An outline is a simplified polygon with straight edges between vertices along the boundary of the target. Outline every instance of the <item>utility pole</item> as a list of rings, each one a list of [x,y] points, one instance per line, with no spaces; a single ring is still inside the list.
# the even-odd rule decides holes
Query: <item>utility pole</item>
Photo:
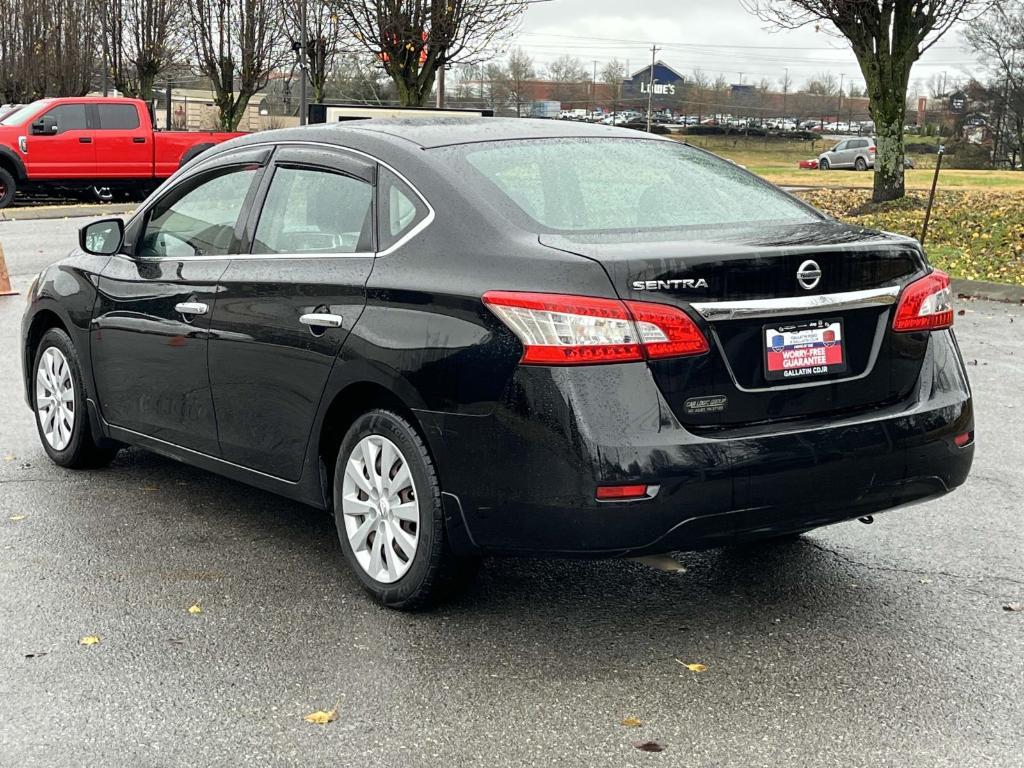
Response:
[[[168,78],[165,83],[166,91],[165,120],[165,130],[172,131],[172,81]]]
[[[836,113],[837,130],[838,128],[838,124],[841,119],[842,104],[843,94],[844,80],[845,74],[841,73],[840,85],[839,89],[838,100],[837,115]]]
[[[783,121],[785,121],[787,117],[787,102],[789,83],[788,66],[785,70],[785,77],[783,83]]]
[[[656,62],[655,58],[657,50],[656,46],[652,44],[652,54],[648,94],[647,117],[647,132],[650,133],[652,126],[653,89],[655,80],[654,71]]]
[[[300,38],[299,66],[301,79],[300,86],[300,96],[299,125],[306,125],[308,108],[307,103],[307,47],[308,43],[307,36],[307,0],[299,0],[300,6],[299,10]]]
[[[597,60],[593,60],[593,73],[591,87],[591,95],[590,116],[591,120],[596,110],[596,88],[597,66]]]
[[[436,78],[436,108],[440,110],[445,108],[445,64],[442,57],[438,68]],[[518,104],[517,109],[518,112]]]

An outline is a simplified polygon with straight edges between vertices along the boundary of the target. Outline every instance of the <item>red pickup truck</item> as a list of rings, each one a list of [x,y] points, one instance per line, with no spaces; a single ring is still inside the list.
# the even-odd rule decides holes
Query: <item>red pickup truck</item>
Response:
[[[243,134],[239,133],[155,131],[146,103],[139,100],[115,98],[83,97],[43,99],[6,113],[0,121],[0,209],[11,204],[16,190],[65,191],[75,193],[104,187],[114,191],[147,193],[188,161],[209,147]]]

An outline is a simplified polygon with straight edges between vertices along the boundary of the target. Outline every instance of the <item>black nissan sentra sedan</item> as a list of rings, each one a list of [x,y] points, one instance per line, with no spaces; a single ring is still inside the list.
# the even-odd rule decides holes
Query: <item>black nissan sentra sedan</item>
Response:
[[[76,468],[102,466],[125,444],[147,449],[333,512],[348,566],[378,601],[399,608],[419,606],[471,572],[489,554],[607,557],[661,553],[781,537],[938,497],[963,483],[972,464],[974,436],[971,391],[954,335],[949,278],[931,267],[916,240],[842,225],[733,164],[676,141],[616,128],[539,121],[485,119],[352,122],[251,135],[214,147],[170,178],[127,222],[105,219],[82,228],[79,249],[35,279],[23,323],[25,387],[44,448],[56,464]]]

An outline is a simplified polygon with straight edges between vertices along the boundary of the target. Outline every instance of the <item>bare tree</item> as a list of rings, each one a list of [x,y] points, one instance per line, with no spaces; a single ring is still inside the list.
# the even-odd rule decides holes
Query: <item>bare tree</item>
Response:
[[[188,0],[189,15],[188,34],[199,72],[211,79],[220,129],[236,130],[252,96],[267,84],[270,74],[282,59],[282,29],[280,7],[276,0]]]
[[[47,53],[48,73],[55,93],[60,96],[84,96],[90,90],[98,46],[94,9],[89,0],[51,0],[47,5],[50,16],[50,30]]]
[[[829,26],[847,39],[857,59],[867,87],[878,147],[875,165],[873,200],[879,202],[903,197],[905,193],[903,128],[905,119],[907,86],[913,64],[958,21],[969,17],[989,4],[989,0],[742,0],[744,5],[763,20],[777,27],[792,29],[811,24]]]
[[[965,36],[981,60],[986,64],[992,78],[991,92],[995,95],[995,145],[993,149],[993,164],[1009,157],[1010,168],[1016,167],[1016,155],[1024,152],[1024,0],[1000,0],[994,4],[994,12],[974,20],[966,29]]]
[[[327,81],[336,60],[345,50],[341,25],[332,0],[281,0],[283,17],[288,35],[293,43],[301,43],[303,38],[302,29],[302,4],[305,3],[305,13],[307,57],[307,67],[309,82],[312,87],[313,102],[323,101]]]
[[[617,58],[613,58],[605,64],[600,73],[600,80],[610,88],[612,101],[612,112],[618,112],[620,100],[621,100],[623,83],[626,77],[626,71],[624,63]]]
[[[479,63],[514,32],[527,6],[528,0],[332,0],[341,24],[359,46],[379,59],[397,87],[400,103],[405,106],[424,106],[430,96],[438,69],[448,64]]]
[[[536,77],[532,59],[522,48],[518,47],[509,52],[506,67],[510,92],[509,97],[515,107],[517,117],[521,117],[523,104],[529,99],[526,90],[526,83]]]
[[[839,84],[837,78],[831,72],[821,72],[809,79],[804,88],[805,92],[813,95],[830,96],[835,96],[839,91]]]
[[[184,17],[181,4],[175,0],[92,0],[97,13],[101,35],[101,44],[106,55],[107,65],[115,87],[125,95],[148,101],[152,99],[155,80],[171,62],[181,43],[182,23]]]
[[[579,58],[568,54],[564,54],[556,59],[548,66],[547,77],[553,84],[551,91],[553,98],[563,103],[563,107],[579,107],[586,102],[589,77],[587,70]]]
[[[5,0],[0,6],[0,91],[2,101],[18,103],[31,101],[47,94],[48,86],[46,54],[47,50],[47,36],[50,29],[46,5],[38,0]]]

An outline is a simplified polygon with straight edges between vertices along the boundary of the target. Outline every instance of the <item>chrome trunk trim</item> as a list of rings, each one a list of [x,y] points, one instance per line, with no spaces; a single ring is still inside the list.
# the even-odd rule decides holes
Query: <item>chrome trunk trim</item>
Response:
[[[900,285],[881,288],[830,294],[739,301],[697,302],[690,304],[705,320],[712,322],[727,320],[747,319],[802,315],[831,312],[875,306],[895,305],[901,289]]]

